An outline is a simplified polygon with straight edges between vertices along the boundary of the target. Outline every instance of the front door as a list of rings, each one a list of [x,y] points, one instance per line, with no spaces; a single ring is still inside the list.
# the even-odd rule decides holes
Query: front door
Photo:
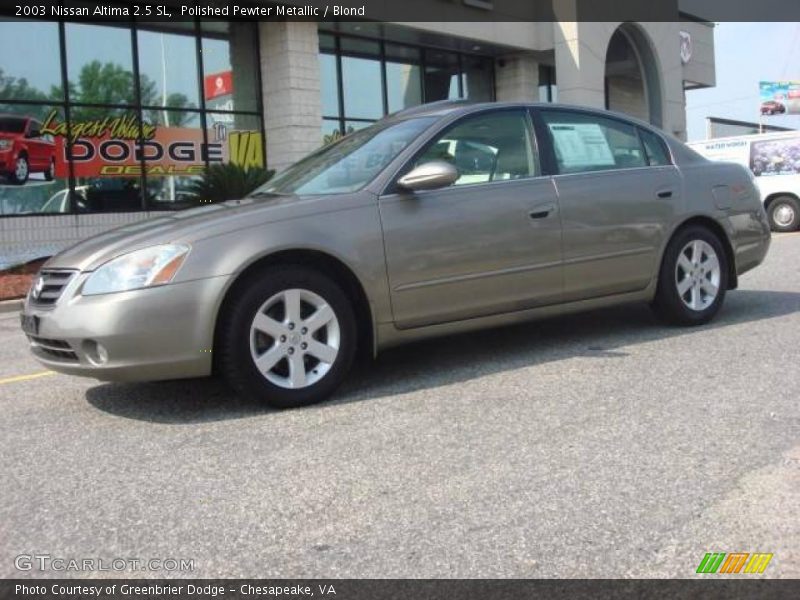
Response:
[[[380,198],[380,207],[393,311],[398,328],[408,328],[519,310],[559,301],[561,294],[561,233],[557,198],[551,177],[541,177],[530,120],[526,110],[504,109],[465,117],[448,128],[423,150],[406,170],[431,160],[448,160],[458,168],[460,176],[454,185],[441,189],[416,192],[396,191]]]

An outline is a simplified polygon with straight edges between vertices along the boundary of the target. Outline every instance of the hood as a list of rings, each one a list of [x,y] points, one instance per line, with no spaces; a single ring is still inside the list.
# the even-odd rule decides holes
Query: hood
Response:
[[[187,243],[239,229],[300,216],[319,211],[318,206],[320,202],[339,204],[340,199],[329,197],[264,196],[231,201],[163,215],[108,231],[80,242],[54,256],[45,264],[45,268],[67,268],[90,272],[109,260],[126,253],[149,246],[174,242],[183,242]]]

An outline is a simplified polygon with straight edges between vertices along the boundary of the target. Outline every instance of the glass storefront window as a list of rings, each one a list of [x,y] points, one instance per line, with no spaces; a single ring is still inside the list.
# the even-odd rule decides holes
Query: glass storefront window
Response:
[[[320,67],[323,126],[322,130],[323,142],[327,143],[334,139],[334,131],[338,122],[338,136],[356,130],[389,114],[427,102],[465,97],[479,101],[491,101],[494,97],[494,67],[492,58],[417,47],[399,43],[377,41],[346,35],[332,35],[324,32],[319,34],[320,46]]]
[[[324,145],[337,141],[342,135],[340,129],[340,124],[338,119],[323,119],[322,124],[322,140]]]
[[[265,168],[264,143],[260,117],[252,115],[221,113],[207,113],[207,136],[209,164],[224,163],[232,163],[247,168]]]
[[[344,110],[347,117],[371,119],[379,119],[384,115],[381,85],[381,66],[379,60],[342,56],[342,78],[344,98]]]
[[[64,160],[71,159],[73,173],[75,177],[75,186],[73,194],[77,212],[134,212],[142,210],[144,206],[142,194],[143,182],[141,164],[136,155],[142,129],[139,125],[138,114],[133,108],[104,108],[71,115],[70,124],[74,134],[74,142],[71,153],[64,153]],[[112,124],[127,124],[126,131],[112,135],[107,131],[100,135],[80,136],[76,130],[106,121]],[[59,146],[65,146],[66,138],[61,135],[58,142]]]
[[[483,102],[492,100],[493,96],[493,60],[489,58],[468,56],[462,57],[462,80],[463,96],[472,100]]]
[[[10,21],[0,19],[0,51],[22,36],[37,39],[26,53],[25,71],[19,65],[12,50],[0,55],[0,214],[45,214],[182,209],[197,203],[192,186],[210,164],[230,162],[247,167],[266,167],[260,99],[256,26],[252,23],[236,23],[188,21],[165,23],[94,24]],[[62,74],[65,67],[69,85],[65,87]]]
[[[338,84],[337,61],[335,55],[322,53],[319,58],[320,62],[320,84],[321,90],[322,112],[323,116],[334,116],[339,114],[338,93]]]
[[[426,102],[441,100],[456,99],[461,98],[459,58],[457,54],[436,50],[425,52],[425,86]]]
[[[69,213],[69,199],[66,194],[68,187],[68,176],[67,167],[54,136],[44,126],[50,122],[63,122],[63,113],[60,108],[47,105],[0,104],[0,215],[17,215],[43,213]]]
[[[59,56],[59,32],[57,23],[27,21],[12,19],[1,19],[0,24],[0,100],[25,100],[32,101],[63,100],[63,93]]]
[[[211,151],[205,142],[200,113],[189,111],[165,110],[143,110],[145,123],[157,126],[151,149],[146,155],[151,158],[145,160],[145,170],[148,198],[153,209],[181,209],[194,205],[195,196],[192,190],[192,183],[202,175],[207,159],[219,160],[221,153],[216,147]],[[154,158],[161,153],[160,159]]]
[[[175,108],[199,108],[199,93],[196,42],[195,36],[165,31],[138,30],[138,46],[140,90],[140,103],[145,106],[161,106]]]
[[[259,112],[259,96],[258,51],[255,24],[250,22],[239,22],[231,23],[223,22],[201,21],[202,39],[203,78],[202,86],[206,108],[212,110]]]
[[[386,71],[388,112],[393,113],[422,103],[421,70],[418,65],[386,62]]]
[[[69,22],[65,26],[67,57],[67,66],[70,89],[70,101],[74,103],[89,104],[133,104],[135,100],[135,83],[133,77],[133,63],[131,31],[129,27],[120,27],[75,23]]]

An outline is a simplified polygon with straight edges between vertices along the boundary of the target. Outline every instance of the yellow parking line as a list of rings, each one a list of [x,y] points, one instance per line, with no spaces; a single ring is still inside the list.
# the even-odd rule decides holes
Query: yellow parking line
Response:
[[[5,384],[19,382],[38,378],[46,376],[55,375],[56,373],[52,371],[44,371],[40,372],[24,375],[14,376],[8,378],[0,379],[0,385]]]

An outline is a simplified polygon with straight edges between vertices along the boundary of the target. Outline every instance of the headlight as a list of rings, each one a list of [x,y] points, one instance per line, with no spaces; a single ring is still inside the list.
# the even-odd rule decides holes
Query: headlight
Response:
[[[162,285],[170,282],[180,267],[189,251],[189,246],[181,244],[169,244],[150,247],[129,253],[111,260],[103,265],[91,274],[83,286],[82,295],[88,295],[105,294]]]
[[[12,145],[12,141],[7,139],[0,139],[0,149],[7,149],[11,147]]]

